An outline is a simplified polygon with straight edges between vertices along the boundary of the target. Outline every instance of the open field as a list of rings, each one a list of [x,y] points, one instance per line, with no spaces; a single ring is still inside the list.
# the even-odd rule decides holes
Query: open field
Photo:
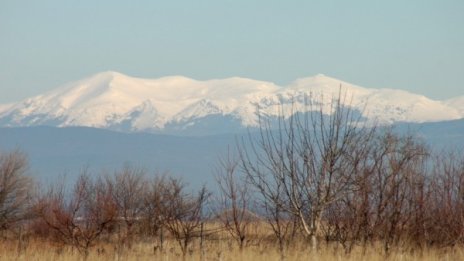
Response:
[[[287,249],[283,259],[276,246],[268,243],[259,244],[247,246],[241,251],[235,246],[233,241],[227,240],[216,242],[205,242],[204,250],[200,252],[199,241],[195,241],[184,260],[251,260],[255,261],[292,260],[373,260],[451,260],[464,260],[464,250],[461,248],[429,249],[421,251],[401,250],[395,250],[386,257],[379,247],[372,246],[364,251],[360,247],[356,248],[348,255],[344,253],[342,248],[334,246],[323,246],[315,253],[309,250],[301,243],[291,246]],[[21,244],[16,240],[1,240],[0,245],[0,260],[29,260],[33,261],[58,260],[72,261],[85,260],[83,255],[71,247],[44,241],[35,240],[25,241]],[[176,242],[167,240],[163,251],[154,251],[154,244],[149,242],[141,242],[134,244],[131,248],[120,251],[114,245],[102,242],[98,244],[89,251],[87,260],[183,260],[182,253]]]
[[[464,260],[464,248],[460,245],[452,247],[426,247],[422,248],[410,246],[405,242],[396,242],[388,254],[385,253],[382,242],[370,243],[363,247],[360,243],[353,247],[349,254],[341,244],[321,240],[317,251],[312,250],[309,239],[297,235],[293,238],[287,238],[282,253],[268,223],[262,222],[257,222],[250,225],[247,229],[247,239],[241,250],[236,239],[217,222],[205,223],[203,235],[196,235],[191,241],[184,256],[181,246],[181,241],[176,240],[170,232],[165,232],[162,240],[159,235],[139,235],[128,238],[127,231],[123,229],[113,233],[103,235],[89,247],[87,254],[77,248],[73,245],[59,240],[52,235],[42,236],[22,232],[17,230],[2,234],[0,238],[0,260],[18,260],[37,261],[60,260],[68,261],[99,260],[117,261],[122,260],[155,260],[172,261],[176,260],[225,261],[242,260],[246,261],[319,260],[323,261],[342,260],[362,261],[391,260],[405,261],[422,260]]]

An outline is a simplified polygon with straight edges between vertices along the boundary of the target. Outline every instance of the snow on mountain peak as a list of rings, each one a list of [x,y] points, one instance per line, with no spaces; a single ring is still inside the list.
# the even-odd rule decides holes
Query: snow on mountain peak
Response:
[[[460,96],[460,97],[453,98],[445,101],[443,103],[444,105],[452,107],[457,109],[458,112],[462,115],[464,115],[464,96]]]
[[[169,76],[156,79],[145,79],[132,77],[113,71],[99,73],[85,79],[67,84],[59,88],[12,105],[0,106],[0,123],[4,126],[23,126],[49,124],[60,126],[85,126],[143,131],[163,130],[167,124],[186,122],[213,115],[224,116],[228,115],[240,121],[243,126],[256,126],[256,110],[259,106],[261,111],[269,115],[277,115],[280,103],[301,103],[308,98],[325,105],[340,94],[344,95],[347,104],[363,112],[366,117],[388,123],[398,121],[410,121],[415,122],[457,119],[464,117],[463,100],[435,101],[422,96],[399,90],[385,89],[367,89],[320,74],[310,77],[298,79],[283,88],[273,83],[238,77],[200,81],[181,76]]]

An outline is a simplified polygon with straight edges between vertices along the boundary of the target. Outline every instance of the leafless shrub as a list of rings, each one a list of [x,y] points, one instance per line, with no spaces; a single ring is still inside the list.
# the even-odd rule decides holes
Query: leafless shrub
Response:
[[[421,178],[422,170],[423,157],[427,156],[427,151],[423,145],[415,141],[413,137],[408,136],[404,137],[399,137],[389,132],[382,136],[374,153],[375,164],[373,164],[373,177],[372,184],[374,195],[373,203],[375,210],[375,214],[373,218],[373,230],[384,242],[384,249],[387,254],[393,242],[399,243],[404,229],[409,222],[412,216],[411,212],[414,208],[413,194],[415,182]]]
[[[248,187],[248,183],[240,175],[238,171],[239,165],[239,160],[232,155],[231,155],[229,151],[226,157],[219,159],[219,165],[216,170],[216,179],[219,189],[219,210],[217,214],[225,229],[238,243],[240,250],[242,250],[246,241],[247,235],[247,230],[252,221],[256,219],[251,212],[251,194]]]
[[[64,186],[59,186],[51,189],[44,195],[41,198],[35,206],[36,211],[47,225],[51,229],[55,232],[59,240],[74,247],[85,256],[87,256],[89,249],[99,237],[114,221],[117,215],[117,208],[115,202],[113,201],[111,192],[102,180],[94,182],[86,171],[83,171],[76,182],[72,192],[69,196],[65,192]]]
[[[147,191],[147,183],[145,177],[145,170],[125,165],[120,171],[116,171],[113,176],[106,176],[106,185],[111,193],[112,200],[115,204],[118,212],[117,216],[119,221],[123,223],[123,228],[124,232],[119,229],[121,244],[130,247],[133,240],[134,226],[139,223],[144,209],[144,198]]]
[[[0,153],[0,230],[4,230],[9,228],[16,223],[27,218],[30,205],[30,193],[32,190],[32,180],[24,174],[27,168],[27,160],[25,155],[19,151],[14,151],[7,153]]]
[[[143,210],[141,214],[142,226],[144,231],[143,235],[154,236],[158,235],[159,239],[159,244],[154,247],[155,250],[163,250],[164,234],[163,228],[167,219],[166,208],[169,207],[169,202],[171,194],[167,192],[168,188],[172,182],[167,175],[160,175],[162,176],[157,176],[153,179],[147,184],[147,188],[143,198]]]
[[[405,232],[410,226],[413,217],[418,221],[417,210],[417,205],[420,195],[424,190],[425,179],[424,164],[427,155],[427,151],[423,144],[419,143],[411,136],[399,136],[388,130],[381,134],[371,141],[370,149],[360,171],[362,174],[358,176],[356,189],[347,194],[345,198],[337,203],[332,210],[329,223],[335,228],[334,233],[336,238],[344,247],[346,252],[350,252],[355,243],[361,242],[364,248],[369,241],[381,240],[384,244],[384,249],[387,254],[393,242],[397,244],[401,242],[405,243]]]
[[[185,192],[185,186],[179,179],[170,179],[169,181],[163,189],[163,198],[166,200],[162,202],[164,213],[164,224],[169,231],[178,243],[182,251],[184,258],[188,252],[189,245],[193,238],[197,236],[201,227],[203,218],[203,209],[208,198],[209,194],[205,187],[200,190],[197,195],[191,194]]]
[[[432,173],[433,180],[430,183],[430,196],[428,204],[429,214],[429,222],[425,224],[426,230],[426,236],[430,244],[441,246],[452,246],[464,243],[464,237],[462,232],[464,231],[464,158],[458,154],[454,152],[445,153],[435,158]]]

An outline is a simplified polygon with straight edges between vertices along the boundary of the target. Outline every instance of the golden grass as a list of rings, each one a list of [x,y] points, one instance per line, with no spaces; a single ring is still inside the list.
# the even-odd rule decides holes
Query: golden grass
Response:
[[[200,248],[200,242],[198,238],[191,242],[189,252],[184,258],[177,242],[172,238],[168,238],[164,243],[163,251],[155,250],[154,246],[158,244],[158,238],[140,238],[129,247],[118,246],[116,235],[107,236],[90,249],[87,259],[76,248],[49,240],[26,236],[23,240],[19,240],[17,234],[3,235],[3,239],[0,238],[0,260],[48,261],[53,260],[75,261],[88,260],[116,261],[123,260],[134,261],[153,260],[170,261],[174,260],[225,261],[241,260],[246,261],[282,261],[282,256],[278,249],[277,243],[272,240],[273,236],[267,224],[260,222],[250,226],[247,233],[249,240],[244,249],[240,251],[237,244],[226,231],[224,231],[219,223],[212,222],[205,224],[205,231],[214,231],[204,242],[202,252]],[[385,256],[381,246],[373,244],[366,250],[356,246],[349,255],[345,254],[344,250],[341,246],[334,243],[328,245],[321,241],[321,248],[316,252],[311,252],[308,242],[303,238],[295,240],[285,251],[283,259],[289,261],[298,260],[339,261],[343,260],[352,261],[363,261],[392,260],[396,261],[431,260],[464,260],[464,248],[457,247],[453,248],[431,249],[416,251],[396,249],[389,256]]]
[[[316,253],[309,251],[303,241],[295,244],[288,249],[285,255],[285,260],[331,260],[366,261],[387,260],[410,261],[414,260],[464,260],[464,251],[460,248],[454,248],[438,250],[428,250],[411,252],[396,250],[387,257],[382,253],[381,248],[372,247],[363,253],[362,249],[356,247],[350,255],[345,255],[342,248],[333,246],[324,246]],[[192,242],[192,248],[186,256],[184,260],[212,260],[231,261],[235,260],[266,261],[281,261],[281,256],[274,244],[260,242],[253,242],[241,251],[237,248],[235,242],[230,240],[209,241],[205,242],[203,255],[199,248],[199,240]],[[83,256],[76,250],[69,246],[64,246],[54,243],[36,240],[24,240],[21,246],[17,240],[0,240],[0,260],[14,260],[41,261],[56,260],[73,261],[84,260]],[[87,260],[142,260],[158,260],[167,261],[183,259],[180,249],[175,241],[169,240],[165,242],[163,254],[159,251],[155,253],[153,249],[154,243],[148,242],[137,242],[129,249],[122,250],[115,248],[114,244],[99,243],[90,250]]]

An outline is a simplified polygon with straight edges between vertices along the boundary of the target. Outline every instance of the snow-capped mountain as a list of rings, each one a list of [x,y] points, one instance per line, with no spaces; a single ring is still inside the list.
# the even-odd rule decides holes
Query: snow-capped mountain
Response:
[[[445,101],[444,104],[450,107],[457,109],[460,114],[463,115],[464,115],[464,96],[460,96],[462,97],[458,97],[450,99]]]
[[[242,128],[257,125],[257,110],[269,116],[277,116],[282,105],[294,105],[299,111],[309,109],[304,104],[310,100],[312,104],[317,104],[328,107],[332,98],[337,97],[340,91],[345,98],[346,105],[358,110],[368,119],[383,123],[404,122],[423,122],[449,120],[464,118],[464,97],[446,101],[436,101],[423,96],[400,90],[386,89],[370,89],[361,87],[322,75],[297,80],[289,85],[280,87],[273,83],[242,78],[233,78],[203,81],[199,81],[179,76],[165,77],[157,79],[144,79],[131,77],[115,72],[104,72],[83,80],[71,83],[47,93],[12,104],[0,105],[0,126],[27,126],[46,125],[62,127],[69,126],[84,126],[129,131],[169,132],[189,130],[199,126],[206,129],[212,126],[224,129],[217,132],[227,132],[237,128]]]

